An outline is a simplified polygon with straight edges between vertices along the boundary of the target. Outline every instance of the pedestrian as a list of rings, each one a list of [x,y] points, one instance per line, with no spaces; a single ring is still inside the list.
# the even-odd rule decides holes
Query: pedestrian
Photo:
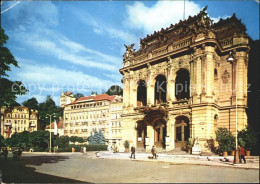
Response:
[[[72,153],[76,152],[75,151],[75,148],[73,146],[72,148]]]
[[[237,146],[237,150],[239,157],[239,161],[241,164],[241,149],[240,145]]]
[[[240,150],[241,160],[240,158],[240,162],[241,164],[243,159],[244,163],[245,165],[246,163],[245,154],[245,150],[243,146],[241,146]]]
[[[8,155],[8,151],[6,147],[3,152],[4,160],[6,160]]]
[[[130,158],[134,157],[132,158],[135,159],[135,147],[133,145],[131,148],[131,157]]]
[[[18,160],[20,160],[22,154],[22,150],[20,146],[17,152]]]
[[[156,148],[157,147],[153,146],[151,151],[153,156],[153,158],[157,159]]]

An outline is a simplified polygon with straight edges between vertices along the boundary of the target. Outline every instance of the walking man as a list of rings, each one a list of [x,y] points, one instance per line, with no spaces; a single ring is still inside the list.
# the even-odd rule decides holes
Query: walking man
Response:
[[[6,160],[8,156],[8,151],[6,147],[3,152],[4,160]]]
[[[243,146],[241,146],[240,148],[240,152],[241,158],[240,160],[241,164],[243,159],[244,163],[245,165],[246,163],[245,154],[245,150]]]
[[[153,146],[151,151],[153,156],[153,158],[157,159],[156,148],[157,147]]]
[[[131,157],[130,158],[134,157],[132,158],[135,159],[135,147],[133,145],[131,148]]]

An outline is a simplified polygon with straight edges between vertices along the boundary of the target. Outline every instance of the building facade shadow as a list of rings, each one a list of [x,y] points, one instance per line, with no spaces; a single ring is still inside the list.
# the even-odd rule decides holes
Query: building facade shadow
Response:
[[[35,168],[27,166],[39,166],[43,164],[52,164],[69,159],[69,157],[63,156],[25,156],[20,160],[16,161],[14,160],[10,157],[6,160],[0,160],[0,169],[2,172],[2,178],[0,178],[1,182],[6,183],[87,183],[82,181],[66,178],[53,175],[45,174],[37,172]],[[11,155],[10,153],[9,156]]]

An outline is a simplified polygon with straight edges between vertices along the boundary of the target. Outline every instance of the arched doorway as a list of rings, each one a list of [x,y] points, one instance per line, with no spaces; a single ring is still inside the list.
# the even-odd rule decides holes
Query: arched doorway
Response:
[[[186,142],[189,140],[190,136],[190,125],[189,118],[185,116],[179,116],[174,119],[176,119],[175,124],[175,147],[178,148],[182,148],[184,147]]]
[[[147,86],[145,81],[143,80],[139,80],[137,84],[138,84],[137,91],[137,107],[146,106],[147,104]]]
[[[166,78],[164,75],[159,75],[156,77],[155,88],[155,104],[159,104],[165,102],[166,102],[166,95],[167,91]]]
[[[147,126],[145,122],[144,121],[140,121],[138,122],[137,123],[137,129],[136,127],[137,131],[137,148],[144,148],[145,150],[145,139],[147,136]]]
[[[158,148],[165,148],[166,146],[165,142],[165,138],[167,134],[166,129],[167,131],[166,127],[166,123],[164,119],[160,119],[155,122],[153,128],[154,126],[154,145]]]
[[[190,80],[189,71],[186,69],[181,69],[177,71],[177,75],[175,81],[175,96],[177,100],[186,99],[184,98],[189,99],[190,97]]]

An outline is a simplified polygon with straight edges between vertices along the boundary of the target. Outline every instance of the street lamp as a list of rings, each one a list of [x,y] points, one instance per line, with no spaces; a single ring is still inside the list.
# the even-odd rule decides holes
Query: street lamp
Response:
[[[46,117],[46,119],[48,115],[50,118],[50,139],[49,148],[49,152],[51,152],[51,119],[52,115],[54,118],[55,116],[56,118],[55,113],[51,113],[53,114],[47,114]]]
[[[228,57],[227,60],[229,62],[232,64],[236,64],[236,70],[235,83],[236,81],[235,86],[235,94],[236,100],[235,98],[236,108],[236,122],[235,126],[236,124],[235,129],[235,152],[233,164],[238,164],[239,162],[239,155],[237,147],[238,146],[237,135],[237,81],[238,77],[237,79],[238,67],[238,63],[236,61],[235,57],[234,57],[232,52],[230,52]]]

